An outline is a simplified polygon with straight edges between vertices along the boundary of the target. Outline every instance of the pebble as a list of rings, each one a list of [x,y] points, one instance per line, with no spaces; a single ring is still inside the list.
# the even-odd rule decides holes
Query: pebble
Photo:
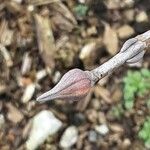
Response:
[[[28,85],[25,89],[22,97],[21,100],[23,103],[26,103],[32,98],[35,91],[36,85],[35,83],[32,83]]]
[[[96,110],[92,109],[88,109],[86,112],[87,119],[91,122],[94,123],[97,121],[98,115]]]
[[[81,51],[79,55],[80,59],[82,60],[88,57],[90,57],[91,53],[93,53],[94,50],[96,46],[96,43],[94,42],[93,42],[86,44],[81,50]]]
[[[124,131],[124,130],[120,124],[114,123],[115,124],[110,124],[109,128],[110,126],[110,130],[114,131],[112,132],[123,133]]]
[[[102,45],[102,40],[100,39],[97,40],[93,39],[94,40],[90,42],[85,44],[81,49],[79,55],[79,57],[82,61],[86,69],[90,69],[91,65],[92,67],[95,62],[95,60],[96,60],[100,57],[101,53],[100,47],[101,49]]]
[[[131,143],[130,139],[126,138],[123,140],[122,146],[124,149],[128,149],[131,144]]]
[[[69,126],[64,132],[62,136],[60,141],[60,145],[61,147],[66,149],[71,147],[72,146],[77,142],[78,136],[78,131],[76,127],[74,126]]]
[[[24,117],[23,113],[16,107],[11,103],[7,103],[6,106],[8,111],[7,114],[7,119],[15,124],[16,124],[22,121]]]
[[[127,25],[124,25],[120,27],[117,31],[119,38],[122,39],[128,38],[134,34],[135,32],[133,28],[131,26]]]
[[[87,0],[78,0],[78,2],[84,4],[86,1]]]
[[[105,29],[103,39],[104,45],[105,43],[106,50],[107,50],[109,54],[113,56],[114,55],[118,52],[119,49],[118,48],[119,42],[117,34],[115,29],[113,29],[110,25],[105,23]]]
[[[53,82],[56,84],[60,79],[61,77],[61,73],[58,71],[56,71],[53,78]]]
[[[32,121],[32,125],[30,134],[28,139],[26,143],[26,146],[27,150],[34,150],[46,140],[48,136],[53,135],[61,128],[62,124],[62,122],[56,118],[55,118],[54,114],[50,111],[46,110],[44,110],[42,111],[35,116]]]
[[[99,110],[101,106],[100,101],[101,100],[99,100],[95,98],[95,100],[94,98],[91,102],[91,106],[96,110]]]
[[[84,115],[82,114],[84,113],[75,113],[73,117],[71,117],[71,121],[74,125],[78,126],[86,122],[86,119]]]
[[[102,135],[106,135],[109,131],[109,129],[107,125],[105,124],[101,124],[103,125],[99,125],[95,126],[95,130],[100,134]]]
[[[148,22],[148,16],[145,11],[140,11],[136,16],[136,18],[135,18],[138,23],[144,22]]]
[[[95,131],[91,130],[90,132],[89,130],[88,136],[88,140],[91,142],[96,142],[97,140],[97,133]]]
[[[2,129],[5,123],[5,120],[3,115],[1,113],[0,116],[0,129]]]
[[[124,15],[127,21],[132,22],[130,21],[134,21],[135,12],[134,9],[129,9],[124,11]]]

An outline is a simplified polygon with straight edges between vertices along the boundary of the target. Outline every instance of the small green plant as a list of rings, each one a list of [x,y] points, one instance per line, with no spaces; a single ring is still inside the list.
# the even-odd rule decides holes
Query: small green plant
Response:
[[[116,104],[118,105],[113,106],[111,110],[111,113],[113,116],[114,117],[117,119],[120,119],[124,112],[124,111],[121,104]]]
[[[139,96],[143,96],[150,88],[150,70],[146,69],[142,69],[139,71],[128,71],[127,75],[124,79],[123,82],[124,80],[124,104],[126,109],[131,109],[133,107],[134,103],[135,95]]]
[[[148,109],[150,109],[150,98],[149,98],[146,103]]]
[[[143,140],[146,148],[150,148],[150,117],[148,117],[145,121],[141,129],[138,134],[138,137]]]
[[[86,16],[88,8],[87,6],[82,4],[78,4],[74,9],[75,12],[78,17],[82,17]]]

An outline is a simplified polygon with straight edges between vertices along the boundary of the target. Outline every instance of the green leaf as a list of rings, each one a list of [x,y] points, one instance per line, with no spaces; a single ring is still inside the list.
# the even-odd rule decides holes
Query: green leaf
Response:
[[[145,120],[141,129],[138,134],[138,137],[144,141],[145,147],[150,148],[150,117],[149,117],[146,119]]]
[[[146,77],[150,78],[150,70],[146,69],[141,69],[141,72],[144,77]]]
[[[145,147],[149,149],[150,149],[150,139],[148,139],[145,143]]]
[[[125,108],[130,109],[133,107],[134,103],[134,101],[135,95],[139,96],[143,96],[148,90],[149,92],[150,86],[150,70],[146,69],[142,69],[139,71],[128,71],[127,75],[125,76],[123,80],[124,84],[124,102]]]
[[[88,8],[86,5],[81,4],[77,5],[74,9],[74,10],[77,16],[82,17],[86,16]]]
[[[132,109],[134,104],[134,102],[132,101],[126,101],[125,104],[125,108],[128,109]]]

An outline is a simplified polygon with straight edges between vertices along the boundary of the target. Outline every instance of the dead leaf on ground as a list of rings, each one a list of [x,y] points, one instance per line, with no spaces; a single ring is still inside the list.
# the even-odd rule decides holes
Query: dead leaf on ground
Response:
[[[53,33],[51,29],[50,20],[48,16],[43,17],[37,14],[34,15],[36,25],[37,37],[38,42],[39,50],[43,59],[43,60],[48,67],[52,69],[55,67],[54,57],[55,55],[55,49],[56,51],[54,40]]]
[[[56,2],[60,2],[60,0],[28,0],[28,4],[36,6],[45,5],[50,4]]]
[[[115,55],[118,51],[118,43],[119,45],[118,37],[116,32],[113,28],[109,27],[111,26],[105,23],[105,30],[103,38],[104,43],[109,54],[111,55]]]
[[[7,103],[6,106],[8,110],[7,117],[11,122],[15,123],[15,124],[20,122],[24,117],[24,116],[21,111],[18,111],[20,110],[16,108],[13,104],[9,103]]]
[[[97,98],[101,97],[106,103],[111,104],[112,102],[111,96],[109,91],[105,88],[101,86],[95,86],[95,93],[96,97],[99,97]]]

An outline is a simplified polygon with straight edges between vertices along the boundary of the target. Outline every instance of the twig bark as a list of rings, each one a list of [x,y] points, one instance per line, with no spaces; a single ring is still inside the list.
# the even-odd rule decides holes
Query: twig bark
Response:
[[[113,70],[117,69],[117,68],[125,63],[134,64],[141,62],[143,58],[143,56],[145,52],[150,46],[150,30],[142,34],[130,39],[126,41],[118,54],[117,54],[112,58],[106,62],[102,65],[95,69],[91,71],[92,73],[95,77],[95,81],[99,80],[108,74],[112,73],[113,71]]]
[[[149,47],[150,49],[150,29],[149,31],[130,39],[126,41],[118,54],[117,54],[109,60],[100,66],[90,71],[83,71],[79,69],[73,69],[66,73],[59,82],[54,88],[38,97],[37,100],[38,101],[42,102],[55,99],[69,99],[78,100],[83,98],[88,94],[90,89],[95,83],[108,74],[112,73],[113,71],[125,63],[129,65],[134,65],[142,62],[143,56],[145,52]]]

